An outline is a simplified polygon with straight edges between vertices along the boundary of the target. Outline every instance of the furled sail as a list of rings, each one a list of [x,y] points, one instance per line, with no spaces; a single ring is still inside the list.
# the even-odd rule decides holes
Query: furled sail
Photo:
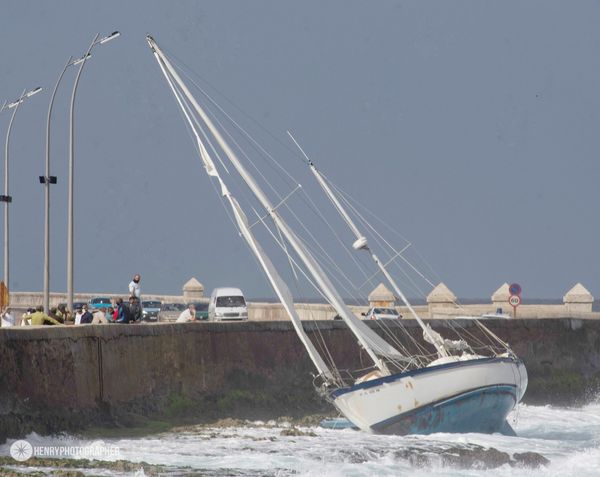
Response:
[[[345,304],[337,291],[316,260],[312,256],[277,212],[267,197],[251,175],[241,163],[234,152],[227,143],[206,113],[196,100],[153,39],[148,36],[147,40],[163,70],[167,69],[170,77],[175,81],[199,117],[239,174],[269,214],[278,228],[306,266],[325,296],[345,322],[378,368],[385,374],[390,374],[386,364],[380,357],[398,360],[406,359],[403,355],[353,314]]]

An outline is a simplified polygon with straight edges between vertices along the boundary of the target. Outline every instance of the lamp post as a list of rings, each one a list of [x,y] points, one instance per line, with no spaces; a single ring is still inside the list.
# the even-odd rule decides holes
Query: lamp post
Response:
[[[55,97],[58,87],[67,69],[71,66],[77,65],[84,61],[84,57],[74,60],[70,56],[57,80],[50,100],[47,119],[46,138],[46,152],[45,175],[39,177],[40,183],[45,186],[45,212],[44,235],[44,299],[43,297],[44,313],[49,314],[49,289],[50,275],[49,271],[50,265],[50,232],[50,184],[57,184],[57,177],[50,175],[50,123],[52,110]]]
[[[109,35],[99,39],[99,34],[96,34],[86,53],[83,57],[74,84],[71,98],[70,115],[70,148],[69,161],[68,184],[68,219],[67,242],[67,298],[69,311],[73,312],[73,247],[74,243],[73,238],[73,224],[74,220],[73,201],[74,179],[74,105],[77,88],[83,69],[87,60],[90,56],[92,50],[96,45],[105,43],[121,35],[116,31]]]
[[[4,282],[7,289],[10,290],[9,283],[10,274],[9,259],[9,205],[12,201],[12,198],[9,194],[9,147],[10,135],[15,117],[20,105],[25,99],[30,97],[41,91],[42,87],[38,87],[27,92],[25,89],[19,98],[6,106],[6,102],[0,111],[6,108],[13,109],[7,132],[5,144],[4,173],[4,194],[0,196],[0,202],[4,202]]]

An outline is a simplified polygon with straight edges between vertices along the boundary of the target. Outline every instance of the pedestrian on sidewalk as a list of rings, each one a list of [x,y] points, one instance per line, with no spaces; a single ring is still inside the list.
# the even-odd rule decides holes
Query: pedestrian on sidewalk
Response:
[[[139,274],[135,274],[131,282],[130,282],[128,287],[129,291],[129,296],[134,296],[139,300],[141,301],[141,287],[140,283],[141,279],[141,275]]]

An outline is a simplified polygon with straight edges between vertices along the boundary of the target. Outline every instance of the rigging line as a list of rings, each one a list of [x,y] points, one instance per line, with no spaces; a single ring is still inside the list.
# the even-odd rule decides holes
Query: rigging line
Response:
[[[319,293],[325,300],[328,303],[333,307],[333,305],[322,292],[320,289],[306,273],[294,260],[294,262],[302,274],[307,280]],[[263,222],[267,230],[278,245],[283,248],[282,244],[280,244],[274,234],[270,228],[265,225],[267,224]],[[378,355],[385,354],[384,351],[385,351],[375,344],[372,344],[372,347]]]
[[[292,271],[296,281],[298,280],[298,276],[289,252],[282,235],[281,231],[277,225],[275,224],[279,237],[280,242],[288,260],[288,262]],[[264,223],[264,218],[262,218],[256,209],[253,206],[252,209],[255,214],[259,219],[255,224],[260,223]],[[250,226],[249,229],[250,229],[254,226]]]
[[[318,250],[308,245],[305,240],[299,237],[299,239],[307,249],[309,249],[312,253],[316,255],[315,259],[323,269],[327,269],[331,277],[336,283],[338,287],[342,288],[347,295],[354,300],[358,301],[359,297],[355,295],[351,289],[342,282],[342,278],[351,285],[353,285],[349,277],[345,274],[341,268],[333,258],[329,257],[326,252],[322,253]]]
[[[390,244],[366,219],[343,195],[342,198],[342,199],[347,206],[353,211],[368,228],[377,236],[397,255],[416,273],[425,281],[431,286],[434,287],[436,286],[409,261],[405,257],[401,255],[402,251],[398,252],[395,247]],[[326,179],[331,186],[338,192],[341,194],[344,192],[340,190],[328,180]],[[410,241],[405,241],[410,245],[412,245]]]
[[[385,239],[354,207],[354,206],[343,197],[342,196],[342,201],[357,215],[360,221],[366,225],[366,227],[374,233],[374,237],[379,246],[382,250],[386,250],[386,247],[381,244],[380,239],[393,251],[395,252],[395,256],[390,261],[396,257],[398,257],[409,266],[409,268],[433,288],[436,286],[425,276],[402,254],[408,247],[413,245],[409,242],[402,250],[398,251],[390,244]],[[416,291],[419,296],[426,298],[426,294],[410,275],[400,265],[397,261],[393,261],[395,265],[408,280],[413,288],[413,291]]]
[[[480,346],[488,347],[488,344],[484,343],[481,339],[477,337],[466,328],[459,323],[452,320],[447,320],[449,325],[455,332],[460,339],[463,339],[462,334],[468,335],[470,338],[470,340],[474,342]],[[471,347],[470,343],[468,341],[467,344]],[[460,331],[457,329],[459,327]],[[488,339],[489,341],[489,336]]]
[[[297,261],[290,255],[288,255],[290,259],[296,267],[312,286],[324,300],[328,303],[333,306],[321,290],[308,275],[303,269]],[[264,221],[263,224],[277,245],[283,250],[285,250],[285,242],[279,242],[278,238],[275,235],[267,224]]]
[[[303,189],[304,202],[308,207],[327,227],[354,264],[364,277],[366,278],[367,274],[364,268],[358,261],[355,254],[353,254],[351,250],[349,250],[346,244],[340,236],[335,230],[332,225],[325,217],[305,190]],[[358,287],[352,282],[353,287],[357,293],[360,293],[360,287]],[[288,209],[293,214],[294,214],[292,210]]]
[[[292,175],[277,161],[274,158],[260,143],[253,138],[251,134],[236,121],[211,97],[206,90],[196,83],[192,77],[183,69],[180,66],[180,70],[184,76],[188,78],[193,85],[238,129],[242,134],[246,136],[249,141],[278,167],[284,174],[288,176],[290,180],[295,181]],[[294,151],[281,140],[274,135],[257,121],[242,110],[224,95],[219,93],[217,89],[212,87],[222,96],[235,108],[260,126],[260,128],[264,131],[287,150],[297,157]],[[204,79],[202,80],[210,86],[209,82]]]
[[[328,253],[319,242],[311,231],[307,228],[303,222],[291,208],[286,204],[285,207],[289,211],[300,226],[319,249],[321,257],[325,257],[328,262],[349,284],[354,290],[357,290],[356,286],[353,282],[341,269],[337,263]],[[308,247],[307,241],[303,239],[303,244]],[[309,247],[314,252],[318,251],[313,247]],[[351,297],[356,298],[353,293],[349,293]],[[339,242],[341,243],[341,239],[337,236]],[[344,286],[345,291],[348,292],[348,289]]]
[[[387,262],[382,265],[386,267],[398,256],[404,252],[404,251],[410,247],[410,244],[408,244],[393,257]],[[373,278],[383,272],[380,271],[382,270],[377,270],[376,272],[369,277],[368,277],[367,281],[363,282],[360,286],[360,288],[364,287],[367,283],[367,282],[371,282]]]
[[[195,87],[226,117],[253,143],[272,161],[285,172],[288,177],[293,180],[293,176],[286,171],[255,139],[220,107],[205,90],[198,85],[190,78]],[[279,198],[280,196],[276,189],[274,188],[241,147],[212,111],[211,114],[216,122],[217,122],[219,126],[226,134],[235,145],[239,151],[243,154],[253,167]],[[355,264],[362,270],[358,265],[358,263],[354,260]],[[356,285],[352,284],[356,290]],[[288,207],[289,210],[292,210]]]
[[[331,353],[329,349],[326,344],[325,339],[318,324],[318,320],[314,320],[314,315],[312,309],[308,303],[307,305],[308,313],[311,318],[313,325],[317,332],[317,338],[316,340],[322,353],[327,357],[329,367],[335,370],[341,381],[343,382],[343,380]],[[294,283],[294,287],[299,293],[300,289],[300,283],[298,279]]]
[[[258,170],[247,154],[239,145],[235,139],[230,133],[228,129],[224,126],[211,108],[206,106],[207,111],[223,132],[230,140],[241,154],[251,164],[257,172],[259,176],[263,178],[270,188],[279,199],[281,196],[277,190],[268,182],[260,170]],[[243,187],[238,190],[240,190],[244,198],[248,203],[253,202],[251,198],[248,194],[246,188]],[[218,156],[220,161],[223,162],[221,156],[215,151]],[[231,177],[236,177],[238,176],[231,175]]]
[[[313,213],[317,213],[320,218],[326,223],[334,235],[338,239],[344,250],[347,250],[347,253],[365,278],[367,277],[366,271],[360,266],[353,253],[347,247],[328,222],[321,213],[318,207],[314,203],[308,194],[305,193],[306,199],[310,202],[309,207],[313,206]],[[306,163],[310,166],[314,166],[312,162],[304,150],[296,140],[292,134],[288,129],[287,133],[296,146],[304,157]],[[326,195],[337,210],[337,206],[328,194]],[[353,225],[348,223],[351,229],[354,229]],[[359,292],[363,285],[355,290]],[[367,278],[367,281],[373,285],[370,279]]]
[[[376,320],[377,325],[379,329],[383,331],[384,335],[388,337],[390,342],[396,347],[400,348],[399,351],[407,356],[410,356],[407,349],[405,348],[403,344],[393,331],[387,322],[388,320],[382,319],[384,320]],[[399,363],[394,362],[394,364],[399,365]]]
[[[259,168],[255,164],[247,153],[229,131],[223,124],[210,108],[207,109],[211,114],[213,119],[217,125],[229,139],[233,144],[239,153],[250,163],[252,167],[268,186],[279,199],[282,197],[278,190],[268,181],[266,177]]]
[[[256,119],[238,106],[235,102],[230,99],[203,76],[195,72],[189,67],[173,53],[166,49],[163,49],[168,52],[174,63],[178,66],[180,70],[192,83],[197,88],[201,90],[201,87],[197,85],[193,78],[190,75],[193,74],[211,88],[234,108],[244,116],[249,119],[254,123],[283,148],[293,155],[292,156],[302,160],[302,159],[293,148],[289,147],[289,145],[271,132]],[[278,164],[285,173],[285,168],[284,168]],[[186,70],[187,70],[191,73],[187,74]]]
[[[412,335],[406,328],[403,323],[398,322],[397,325],[398,326],[403,330],[405,336],[407,336],[409,340],[413,345],[417,351],[423,355],[428,355],[429,351],[423,347]],[[418,354],[416,353],[410,353],[410,356],[415,356]],[[419,360],[421,364],[423,364],[423,360]]]
[[[219,118],[214,117],[214,113],[212,113],[213,117],[218,123],[220,127],[226,134],[234,144],[237,148],[253,167],[279,198],[282,198],[278,192],[271,184],[245,152],[239,145],[229,132],[218,119]],[[313,240],[318,244],[318,242],[314,237],[308,230],[297,216],[293,210],[286,204],[286,208],[291,211],[295,218],[310,235]],[[348,277],[344,275],[338,267],[337,267],[339,271],[350,284],[356,289],[356,287]],[[302,187],[299,183],[296,188],[293,192]],[[281,201],[283,204],[290,195]],[[335,264],[335,262],[326,254],[330,258],[331,262]],[[325,254],[326,253],[322,247],[321,248]],[[347,292],[348,292],[348,289],[344,287]],[[288,174],[289,177],[293,177],[292,176]],[[276,209],[280,206],[278,205],[275,209]],[[323,221],[327,223],[324,219],[323,217]],[[219,107],[218,105],[215,106]]]
[[[473,354],[475,354],[472,344],[468,341],[464,339],[463,335],[461,335],[460,330],[463,330],[467,335],[471,336],[473,340],[477,343],[482,344],[481,341],[475,338],[463,328],[460,324],[453,322],[453,320],[446,320],[449,326],[455,334],[458,339],[466,344],[468,350]]]
[[[327,181],[345,200],[350,207],[350,203],[356,204],[356,207],[352,206],[356,213],[358,213],[357,208],[361,209],[371,216],[384,227],[399,237],[406,242],[410,242],[403,235],[392,227],[384,220],[379,217],[366,207],[354,199],[349,194],[326,178]],[[435,276],[438,281],[442,281],[441,277],[437,274],[433,268],[417,250],[413,248],[416,254],[419,258],[427,267],[431,273]],[[424,275],[423,279],[430,282]],[[365,218],[365,222],[368,223],[366,220]]]
[[[494,339],[508,350],[510,350],[511,349],[509,345],[501,339],[489,329],[478,320],[475,320],[477,325],[478,326],[486,333],[493,337]]]
[[[187,133],[191,140],[194,149],[198,156],[196,157],[200,158],[201,154],[196,136],[192,132],[193,130],[182,110],[178,108],[179,114],[182,117]],[[217,189],[215,183],[209,179],[208,182],[210,183],[218,197],[221,204],[224,207],[226,214],[236,230],[240,233],[236,223],[230,214],[229,210],[225,204],[221,193]],[[178,88],[172,88],[178,103],[182,105],[189,114],[189,104],[181,97],[181,93]],[[193,115],[189,116],[194,119],[194,123],[200,128],[203,135],[205,134]]]
[[[258,263],[258,259],[255,257],[254,258],[256,263],[257,261],[257,265],[259,265]],[[201,128],[202,126],[198,124],[197,123],[196,127]],[[221,198],[222,202],[223,202],[222,194],[223,195],[222,193],[220,194]],[[264,272],[264,275],[266,275],[266,272]],[[261,268],[262,270],[262,267],[258,267]],[[214,188],[214,183],[213,186]],[[238,231],[239,233],[239,228]],[[247,245],[249,245],[248,243]],[[215,190],[216,192],[216,189]]]
[[[276,205],[274,206],[270,212],[274,212],[289,199],[297,190],[302,188],[302,187],[299,183],[295,189],[294,189],[286,196]],[[268,217],[269,217],[269,214],[262,216],[258,216],[259,218],[256,222],[251,225],[250,224],[250,229]]]
[[[193,122],[199,130],[206,143],[208,144],[210,148],[213,153],[217,158],[221,165],[228,174],[229,171],[221,156],[215,148],[209,136],[202,125],[197,116],[194,110],[192,110],[191,106],[178,85],[174,85],[179,99],[179,103],[180,103],[187,113],[187,115]],[[194,144],[198,141],[194,140]],[[188,123],[186,120],[186,124]]]
[[[205,105],[205,106],[215,122],[216,122],[218,126],[230,140],[237,149],[240,154],[250,163],[257,172],[259,176],[263,178],[263,179],[278,198],[281,198],[281,196],[277,190],[273,187],[259,169],[255,165],[249,157],[245,151],[238,143],[229,131],[222,123],[211,108]],[[249,204],[252,200],[247,193],[246,188],[242,187],[240,190],[244,198]],[[224,162],[223,161],[219,153],[213,148],[213,150],[218,157],[220,162]],[[207,135],[205,132],[205,136]]]

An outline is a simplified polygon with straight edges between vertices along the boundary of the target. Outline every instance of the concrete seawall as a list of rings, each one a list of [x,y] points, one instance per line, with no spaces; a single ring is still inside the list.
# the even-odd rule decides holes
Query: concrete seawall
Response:
[[[289,322],[248,322],[244,323],[205,323],[138,325],[103,325],[75,327],[37,327],[0,330],[0,442],[9,436],[16,437],[34,431],[42,434],[95,426],[128,426],[139,417],[152,418],[156,416],[166,419],[186,415],[201,421],[223,417],[271,418],[283,415],[296,416],[331,410],[330,405],[319,398],[312,388],[312,366]],[[592,398],[600,383],[600,322],[594,320],[549,319],[545,320],[495,320],[488,323],[490,329],[512,345],[515,352],[525,360],[529,374],[529,387],[524,401],[530,403],[579,404]],[[342,322],[305,322],[306,329],[316,342],[324,341],[339,369],[355,369],[365,367],[369,361],[357,351],[356,342]],[[403,324],[416,338],[422,333],[415,322],[408,320]],[[462,320],[452,322],[467,327],[470,333],[481,336],[474,323]],[[449,322],[432,320],[435,330],[452,326]],[[409,341],[398,333],[399,338],[409,346]],[[446,336],[452,337],[451,331],[446,328]]]

